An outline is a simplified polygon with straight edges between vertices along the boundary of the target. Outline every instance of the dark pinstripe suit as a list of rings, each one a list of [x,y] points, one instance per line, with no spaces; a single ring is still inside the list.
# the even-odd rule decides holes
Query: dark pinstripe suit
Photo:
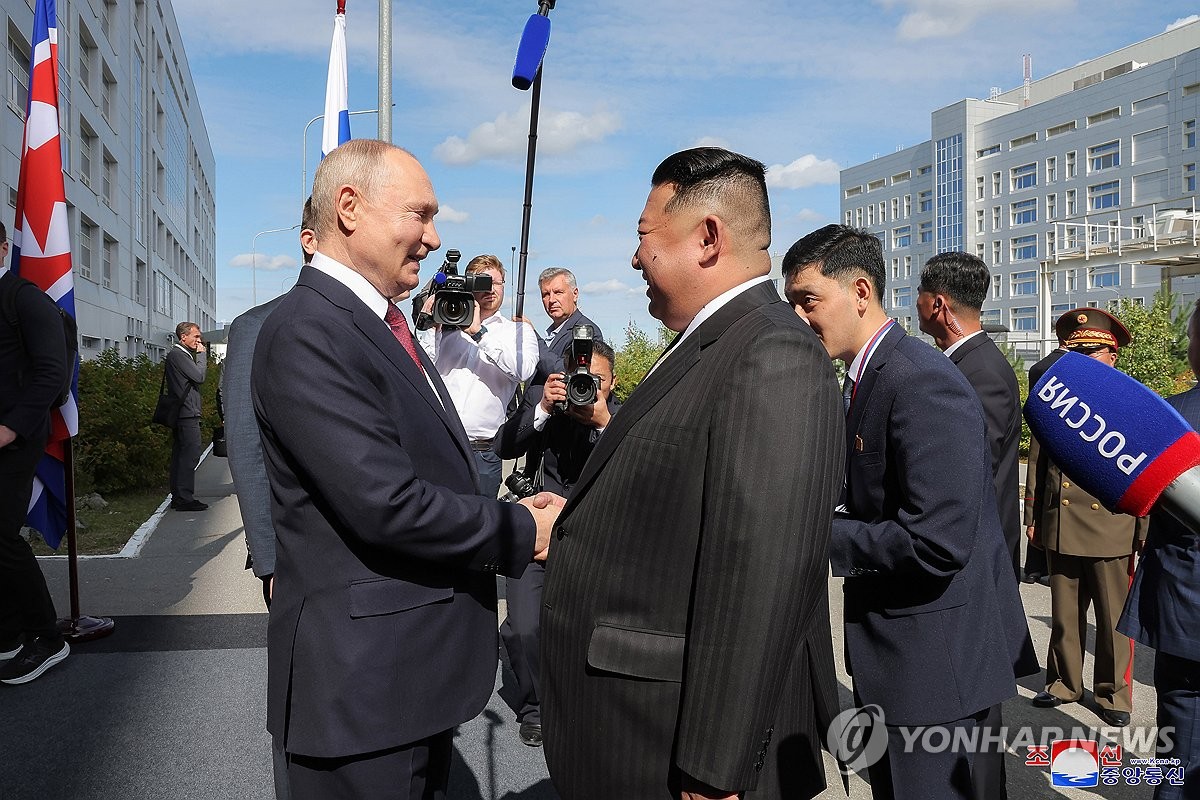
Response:
[[[679,344],[631,396],[598,442],[558,523],[547,569],[542,616],[543,720],[547,760],[553,782],[564,799],[677,797],[679,770],[720,789],[746,791],[750,797],[810,798],[825,786],[818,745],[837,706],[827,605],[827,555],[833,505],[842,482],[844,453],[841,405],[829,359],[816,337],[766,282],[750,288],[724,306]]]

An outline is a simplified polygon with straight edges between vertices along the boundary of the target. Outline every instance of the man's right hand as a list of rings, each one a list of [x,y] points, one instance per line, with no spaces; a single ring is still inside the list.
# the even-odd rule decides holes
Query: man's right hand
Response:
[[[567,396],[565,377],[564,373],[553,373],[546,380],[540,404],[544,411],[551,414],[555,411],[554,402],[566,402]]]
[[[16,432],[4,425],[0,424],[0,448],[6,447],[16,440],[17,436]]]
[[[534,548],[533,559],[537,561],[546,561],[551,536],[554,525],[566,501],[560,496],[547,492],[542,492],[534,496],[521,499],[518,503],[527,508],[532,515],[537,527],[537,534]]]

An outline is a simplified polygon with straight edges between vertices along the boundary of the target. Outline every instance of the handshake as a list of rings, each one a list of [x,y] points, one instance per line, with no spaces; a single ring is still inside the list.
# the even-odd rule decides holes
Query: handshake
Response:
[[[547,559],[551,535],[556,521],[566,502],[565,498],[550,492],[541,492],[532,496],[523,498],[517,501],[521,505],[527,508],[533,517],[537,527],[537,533],[534,547],[533,560],[543,562]]]

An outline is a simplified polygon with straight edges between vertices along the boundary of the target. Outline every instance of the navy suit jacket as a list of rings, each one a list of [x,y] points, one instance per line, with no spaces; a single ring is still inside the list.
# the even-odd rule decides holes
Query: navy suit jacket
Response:
[[[847,517],[834,518],[831,548],[832,574],[844,577],[845,647],[860,701],[881,706],[890,725],[925,725],[953,721],[983,710],[1016,694],[1015,678],[1038,669],[996,510],[984,420],[974,392],[962,373],[941,353],[892,324],[871,357],[856,390],[847,421]]]
[[[1181,658],[1200,661],[1200,532],[1189,530],[1169,515],[1157,511],[1151,515],[1148,535],[1130,593],[1117,628],[1120,632],[1159,651]],[[1200,426],[1200,388],[1195,388],[1166,399],[1194,428]]]
[[[226,354],[222,371],[222,405],[225,415],[228,462],[238,500],[245,535],[255,576],[262,577],[273,575],[275,566],[275,534],[271,522],[270,487],[264,463],[259,427],[255,417],[251,393],[251,376],[255,346],[261,328],[268,315],[283,301],[282,296],[250,309],[234,319],[229,328]]]
[[[1020,544],[1023,532],[1021,524],[1022,498],[1020,494],[1019,465],[1019,448],[1022,428],[1021,403],[1016,376],[1008,360],[986,333],[980,333],[965,342],[950,355],[951,361],[957,365],[973,388],[982,405],[990,450],[992,476],[1002,530],[1010,554],[1015,576],[1020,574]]]
[[[272,519],[277,538],[274,593],[268,629],[268,728],[288,752],[321,757],[339,757],[397,747],[448,729],[479,714],[493,690],[497,659],[496,572],[519,577],[532,557],[536,526],[526,509],[477,496],[477,475],[467,437],[432,363],[421,353],[422,363],[439,396],[384,322],[344,285],[312,267],[304,267],[297,283],[263,325],[254,354],[252,392],[272,494]]]

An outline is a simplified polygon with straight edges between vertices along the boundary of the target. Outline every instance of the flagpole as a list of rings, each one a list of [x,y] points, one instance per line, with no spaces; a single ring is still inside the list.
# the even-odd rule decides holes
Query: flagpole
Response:
[[[391,116],[392,98],[392,12],[390,0],[381,0],[379,7],[378,66],[379,83],[377,108],[381,111],[377,120],[378,130],[378,138],[387,142],[392,142],[392,120]]]
[[[65,475],[67,531],[70,603],[70,618],[58,620],[57,627],[64,637],[74,642],[85,642],[105,637],[113,632],[115,624],[111,618],[86,616],[81,615],[80,611],[76,529],[76,510],[73,465],[73,438],[67,438],[63,443],[63,460]]]

